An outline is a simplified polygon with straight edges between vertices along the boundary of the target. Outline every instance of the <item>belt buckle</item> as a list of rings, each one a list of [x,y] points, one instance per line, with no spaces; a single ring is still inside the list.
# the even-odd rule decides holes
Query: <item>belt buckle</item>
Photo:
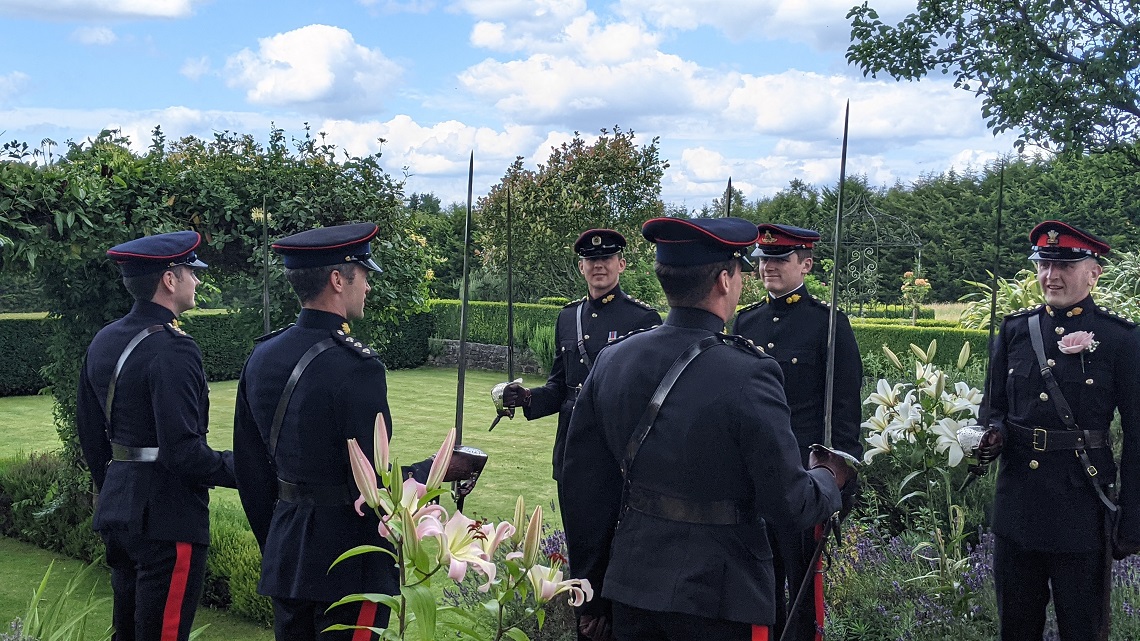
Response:
[[[1044,452],[1047,448],[1047,430],[1040,428],[1034,428],[1033,433],[1032,446],[1034,451],[1039,451]],[[1039,441],[1039,435],[1040,437],[1040,444]]]

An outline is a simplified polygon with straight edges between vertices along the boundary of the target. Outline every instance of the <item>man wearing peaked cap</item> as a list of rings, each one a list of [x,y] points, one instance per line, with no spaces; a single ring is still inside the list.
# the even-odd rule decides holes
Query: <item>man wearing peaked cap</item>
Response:
[[[295,324],[259,339],[243,370],[237,392],[234,439],[237,479],[242,504],[263,554],[259,593],[273,598],[275,637],[280,641],[360,639],[363,631],[320,632],[332,624],[388,627],[389,608],[368,602],[339,606],[326,612],[332,603],[351,593],[399,593],[397,570],[387,554],[365,554],[330,567],[338,555],[358,545],[387,545],[377,534],[378,521],[373,514],[359,516],[352,505],[359,494],[352,477],[346,441],[355,438],[368,457],[373,451],[376,415],[382,415],[390,438],[393,422],[387,400],[385,367],[373,350],[353,336],[349,322],[363,318],[369,273],[382,270],[371,258],[370,243],[379,230],[370,222],[309,230],[279,240],[271,246],[283,258],[285,274],[303,306]],[[465,478],[463,467],[472,461],[455,455],[445,480]],[[428,460],[404,468],[403,475],[425,480],[432,461]]]
[[[758,259],[757,274],[767,291],[765,299],[740,309],[732,330],[759,345],[778,362],[783,373],[785,391],[802,463],[807,466],[810,446],[824,441],[827,352],[830,318],[830,308],[812,296],[804,282],[813,267],[813,246],[821,237],[816,231],[786,225],[758,224],[758,245],[752,256]],[[777,603],[776,636],[789,628],[784,638],[790,641],[814,641],[817,637],[818,613],[806,601],[787,619],[791,599],[784,599],[784,584],[794,599],[807,573],[816,571],[810,566],[815,546],[814,529],[784,532],[773,526],[768,534],[773,545]],[[860,443],[862,365],[859,349],[847,317],[837,310],[833,410],[833,438],[835,448],[858,457],[863,453]]]
[[[1135,324],[1097,306],[1090,292],[1101,274],[1099,259],[1110,251],[1107,242],[1064,222],[1046,221],[1030,232],[1031,256],[1046,304],[1006,316],[992,348],[987,395],[981,413],[990,423],[977,453],[982,464],[1001,456],[991,525],[995,534],[994,571],[1002,641],[1042,638],[1048,601],[1053,600],[1061,641],[1108,639],[1109,575],[1111,560],[1140,551],[1140,368],[1140,342]],[[1119,489],[1109,430],[1115,411],[1119,412],[1123,437]]]
[[[553,453],[553,477],[558,483],[560,505],[564,502],[561,486],[565,433],[580,388],[602,348],[630,332],[660,324],[661,318],[654,308],[629,296],[620,287],[619,280],[627,265],[622,253],[627,240],[617,231],[608,229],[593,229],[583,232],[572,246],[579,257],[578,267],[586,282],[588,295],[565,306],[559,314],[555,329],[556,358],[545,385],[528,389],[515,382],[509,384],[502,390],[504,407],[521,406],[527,419],[532,421],[558,412],[559,418]]]
[[[90,344],[80,376],[76,420],[81,446],[99,496],[92,525],[106,543],[106,560],[112,571],[114,639],[118,641],[188,639],[203,583],[209,535],[209,489],[214,486],[235,487],[232,453],[213,451],[207,443],[208,390],[200,351],[194,340],[179,328],[176,316],[194,307],[198,270],[207,267],[195,254],[202,239],[196,231],[183,231],[139,238],[113,247],[106,254],[117,263],[134,303],[129,313],[100,330]]]
[[[568,430],[564,469],[564,520],[573,577],[589,579],[598,596],[581,607],[580,631],[594,639],[604,639],[611,629],[622,640],[692,639],[765,640],[775,619],[771,551],[765,531],[767,522],[800,529],[824,521],[840,507],[840,490],[855,474],[836,454],[813,455],[811,471],[801,465],[776,362],[743,339],[722,333],[739,300],[748,251],[758,238],[755,225],[738,218],[694,219],[657,218],[644,223],[643,236],[657,245],[655,271],[672,309],[662,326],[628,336],[601,352],[583,387]]]

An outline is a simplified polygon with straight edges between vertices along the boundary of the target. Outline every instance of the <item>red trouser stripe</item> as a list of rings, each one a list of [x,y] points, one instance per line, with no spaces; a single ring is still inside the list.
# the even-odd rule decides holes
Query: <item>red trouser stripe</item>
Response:
[[[370,601],[363,601],[356,625],[374,627],[376,623],[375,620],[377,609],[377,604]],[[353,634],[352,641],[368,641],[371,637],[371,631],[366,629],[356,629]]]
[[[752,628],[751,641],[769,641],[769,626],[759,626],[753,625]]]
[[[179,632],[182,609],[190,570],[192,551],[192,544],[183,542],[177,542],[175,563],[171,575],[171,579],[166,604],[164,610],[161,641],[177,641]]]
[[[814,637],[815,641],[822,641],[822,632],[825,622],[824,584],[823,561],[822,556],[817,562],[817,567],[808,571],[815,570],[814,583],[814,602],[815,608],[816,630]],[[816,541],[826,535],[822,525],[817,525],[815,529],[815,537]]]

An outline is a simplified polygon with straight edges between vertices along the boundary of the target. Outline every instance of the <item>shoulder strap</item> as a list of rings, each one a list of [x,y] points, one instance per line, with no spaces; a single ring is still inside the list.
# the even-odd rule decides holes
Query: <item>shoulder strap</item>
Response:
[[[154,325],[143,329],[130,340],[124,349],[117,361],[108,386],[108,390],[105,405],[105,410],[106,428],[108,439],[110,439],[110,433],[112,410],[112,406],[116,388],[117,380],[128,357],[142,340],[155,333],[163,330],[164,325]]]
[[[1054,377],[1045,357],[1041,327],[1040,314],[1034,314],[1028,318],[1031,342],[1044,380],[1050,397],[1059,416],[1066,429],[1073,430],[1080,430],[1076,424],[1070,407]],[[1096,480],[1097,470],[1088,456],[1086,451],[1083,447],[1074,451],[1083,466],[1086,477],[1092,485],[1098,497],[1110,512],[1116,512],[1118,507]],[[1111,480],[1108,484],[1113,485]]]
[[[586,351],[583,335],[583,318],[584,308],[586,304],[586,299],[584,299],[578,306],[576,314],[576,321],[577,345],[579,354],[588,372],[592,367],[592,363]]]
[[[268,447],[268,451],[271,459],[275,458],[275,452],[283,420],[292,394],[301,376],[306,368],[317,356],[337,343],[333,338],[327,338],[315,344],[308,349],[294,367],[280,397],[271,426]]]

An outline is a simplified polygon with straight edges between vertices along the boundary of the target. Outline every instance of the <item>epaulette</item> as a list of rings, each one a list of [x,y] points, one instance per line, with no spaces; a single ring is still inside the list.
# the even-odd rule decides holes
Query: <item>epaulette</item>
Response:
[[[743,351],[751,353],[762,358],[771,358],[766,353],[762,347],[758,346],[751,340],[739,335],[723,333],[717,335],[724,339]]]
[[[645,302],[631,296],[627,293],[623,292],[622,293],[625,299],[630,302],[649,311],[658,311],[655,307]]]
[[[741,308],[737,312],[737,314],[747,312],[752,310],[757,309],[763,306],[768,302],[766,296],[765,298],[747,305]]]
[[[573,300],[567,303],[563,308],[567,308],[572,307],[587,300],[587,297],[581,297],[583,298]]]
[[[1101,314],[1124,325],[1129,328],[1134,328],[1138,325],[1134,321],[1120,315],[1115,311],[1102,306],[1098,306],[1097,309]]]
[[[338,344],[359,356],[362,358],[371,358],[378,357],[378,354],[367,345],[348,334],[342,330],[336,330],[332,332],[332,336]]]
[[[1044,304],[1040,304],[1038,305],[1019,309],[1006,315],[1006,318],[1012,318],[1029,315],[1029,314],[1037,312],[1044,308]]]
[[[259,343],[274,337],[282,333],[295,325],[296,324],[292,323],[288,325],[256,338],[255,337],[255,342]]]
[[[828,301],[821,300],[817,297],[813,296],[807,296],[808,300],[818,306],[825,309],[830,309],[830,305]]]
[[[176,320],[164,324],[165,329],[171,334],[178,337],[191,338],[180,326],[181,325]]]

